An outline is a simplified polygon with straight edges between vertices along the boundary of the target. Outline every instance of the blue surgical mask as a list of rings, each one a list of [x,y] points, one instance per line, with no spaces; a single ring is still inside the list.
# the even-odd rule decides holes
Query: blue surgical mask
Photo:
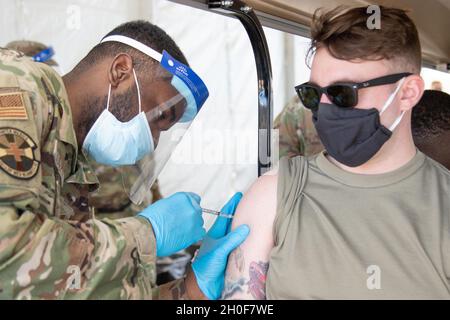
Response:
[[[138,92],[139,112],[134,118],[127,122],[120,122],[109,110],[111,91],[111,85],[109,85],[107,104],[106,108],[101,114],[89,131],[83,143],[83,148],[96,162],[107,165],[114,166],[132,165],[141,159],[146,155],[154,151],[154,144],[152,135],[145,113],[141,111],[141,100],[139,86],[134,68],[133,73]]]

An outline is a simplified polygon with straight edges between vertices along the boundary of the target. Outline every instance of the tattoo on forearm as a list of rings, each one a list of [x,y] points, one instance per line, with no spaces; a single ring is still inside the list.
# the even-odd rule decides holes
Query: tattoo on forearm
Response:
[[[222,295],[222,299],[228,299],[232,298],[234,294],[240,292],[244,292],[243,287],[246,283],[246,279],[242,277],[236,280],[225,279],[225,283],[224,288]],[[239,272],[239,273],[243,273],[245,264],[244,258],[241,247],[237,247],[229,256],[229,264],[235,267]]]
[[[224,290],[222,295],[222,299],[232,299],[235,294],[244,293],[244,286],[248,286],[247,294],[251,294],[253,298],[260,300],[266,299],[266,281],[269,264],[270,263],[261,261],[257,262],[254,261],[250,263],[249,272],[249,278],[241,277],[237,279],[232,279],[226,278],[225,283]],[[235,255],[230,257],[238,270],[242,274],[243,269],[244,267],[242,251],[238,252],[236,249]],[[241,256],[238,258],[239,253]],[[242,262],[242,265],[238,264]]]
[[[241,273],[244,271],[245,262],[241,247],[238,247],[237,249],[232,252],[229,259],[231,260],[229,261],[234,261],[234,264],[237,270]]]
[[[231,299],[236,293],[240,293],[245,292],[243,288],[246,283],[246,279],[242,277],[235,281],[225,280],[225,284],[224,289],[222,295],[222,300]]]
[[[247,284],[248,284],[248,290],[255,299],[262,300],[266,299],[266,291],[265,289],[267,272],[268,270],[269,262],[251,262],[249,272],[250,279]]]

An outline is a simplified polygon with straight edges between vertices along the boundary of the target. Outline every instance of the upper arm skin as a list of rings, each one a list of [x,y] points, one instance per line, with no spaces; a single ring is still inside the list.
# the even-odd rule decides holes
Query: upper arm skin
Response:
[[[250,233],[247,239],[237,248],[230,254],[225,277],[225,284],[221,299],[266,299],[265,284],[270,252],[273,247],[273,223],[276,215],[277,195],[277,173],[272,171],[267,174],[259,178],[245,194],[240,203],[236,211],[232,226],[233,229],[242,224],[247,224],[250,228]]]

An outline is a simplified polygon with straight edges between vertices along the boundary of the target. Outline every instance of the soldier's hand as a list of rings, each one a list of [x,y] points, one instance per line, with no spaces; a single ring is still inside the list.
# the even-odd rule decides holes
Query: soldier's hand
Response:
[[[193,193],[179,192],[167,198],[158,201],[148,207],[138,215],[148,219],[152,225],[155,234],[157,251],[156,253],[158,257],[168,256],[188,247],[194,243],[200,240],[205,236],[206,232],[203,225],[202,211],[200,205],[201,197]]]
[[[206,297],[212,300],[219,298],[223,290],[225,273],[229,254],[246,239],[250,231],[248,225],[242,225],[230,232],[232,220],[222,217],[218,217],[214,224],[209,231],[202,244],[192,264],[192,269],[195,275],[198,286]],[[239,202],[242,197],[242,193],[236,193],[220,211],[228,214],[234,214],[236,208]]]

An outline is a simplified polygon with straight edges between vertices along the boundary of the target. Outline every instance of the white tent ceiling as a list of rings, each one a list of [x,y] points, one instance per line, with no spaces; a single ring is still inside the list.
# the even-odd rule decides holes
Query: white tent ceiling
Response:
[[[273,15],[278,16],[299,23],[308,25],[313,13],[317,8],[324,7],[331,7],[339,5],[364,5],[375,4],[398,7],[410,10],[412,19],[414,20],[418,28],[423,49],[423,53],[424,59],[432,63],[438,64],[443,63],[450,63],[450,39],[448,32],[450,29],[450,0],[429,0],[425,1],[421,0],[358,0],[247,0],[247,3],[257,10]]]

